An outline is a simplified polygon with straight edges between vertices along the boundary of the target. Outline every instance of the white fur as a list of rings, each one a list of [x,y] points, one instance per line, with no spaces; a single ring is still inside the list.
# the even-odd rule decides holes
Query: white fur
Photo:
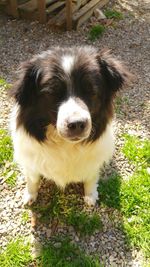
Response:
[[[66,101],[60,105],[58,112],[57,121],[57,129],[59,134],[65,137],[64,134],[65,134],[66,122],[82,121],[86,120],[88,122],[87,124],[88,126],[86,130],[82,139],[84,139],[88,137],[91,131],[91,117],[89,111],[81,106],[82,105],[78,103],[77,100],[71,97]]]
[[[62,60],[62,64],[63,70],[67,73],[65,74],[70,74],[71,71],[73,67],[74,61],[74,57],[70,55],[65,55],[66,56],[63,56]]]
[[[112,124],[108,125],[106,130],[98,140],[92,143],[83,144],[79,143],[75,144],[67,142],[58,135],[56,129],[50,125],[47,131],[47,140],[42,144],[28,134],[23,127],[16,128],[16,118],[18,111],[17,105],[12,112],[11,121],[11,129],[14,146],[14,151],[15,159],[23,169],[27,180],[27,191],[26,198],[28,202],[36,199],[38,188],[40,175],[52,180],[60,187],[64,187],[71,182],[83,182],[85,187],[85,201],[91,204],[95,202],[97,198],[96,184],[99,178],[99,170],[102,166],[104,162],[108,162],[113,155],[114,141],[112,129]]]

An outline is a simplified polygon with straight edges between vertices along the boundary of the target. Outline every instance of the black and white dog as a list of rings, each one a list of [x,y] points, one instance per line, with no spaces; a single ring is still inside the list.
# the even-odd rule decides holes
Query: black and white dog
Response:
[[[103,164],[111,159],[114,147],[114,141],[112,125],[113,111],[113,100],[116,93],[129,78],[129,74],[127,70],[123,68],[122,64],[111,56],[108,52],[100,52],[91,47],[74,47],[72,48],[55,48],[35,57],[21,66],[19,79],[14,85],[11,92],[16,102],[11,115],[11,129],[16,160],[22,168],[27,182],[27,187],[25,195],[25,203],[31,203],[36,200],[41,175],[48,179],[52,179],[58,186],[63,187],[72,182],[83,182],[85,191],[85,201],[89,204],[94,204],[98,196],[97,191],[97,184],[99,177],[99,171]]]

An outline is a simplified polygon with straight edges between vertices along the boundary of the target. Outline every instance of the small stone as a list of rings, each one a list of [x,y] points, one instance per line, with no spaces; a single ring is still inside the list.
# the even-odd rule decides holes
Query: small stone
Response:
[[[106,17],[103,12],[99,9],[96,9],[94,12],[95,17],[99,20],[104,19],[106,19]]]

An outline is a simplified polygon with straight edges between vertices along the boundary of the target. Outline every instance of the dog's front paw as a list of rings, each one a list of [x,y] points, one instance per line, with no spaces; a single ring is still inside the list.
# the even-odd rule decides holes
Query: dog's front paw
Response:
[[[23,201],[24,205],[32,205],[32,203],[36,201],[38,193],[36,192],[37,193],[32,193],[32,194],[27,191],[29,190],[25,190]]]
[[[85,205],[86,204],[89,206],[95,206],[96,202],[98,198],[98,194],[94,194],[96,195],[86,195],[84,198]]]

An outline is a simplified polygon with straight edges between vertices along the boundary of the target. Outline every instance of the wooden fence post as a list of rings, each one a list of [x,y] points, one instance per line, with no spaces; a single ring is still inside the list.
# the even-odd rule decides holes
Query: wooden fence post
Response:
[[[37,0],[38,11],[39,19],[40,23],[45,23],[46,21],[46,1],[44,0]]]
[[[16,18],[19,16],[18,11],[18,7],[17,0],[9,0],[10,11],[12,16]]]
[[[66,0],[66,18],[67,30],[71,30],[72,28],[72,0]]]

